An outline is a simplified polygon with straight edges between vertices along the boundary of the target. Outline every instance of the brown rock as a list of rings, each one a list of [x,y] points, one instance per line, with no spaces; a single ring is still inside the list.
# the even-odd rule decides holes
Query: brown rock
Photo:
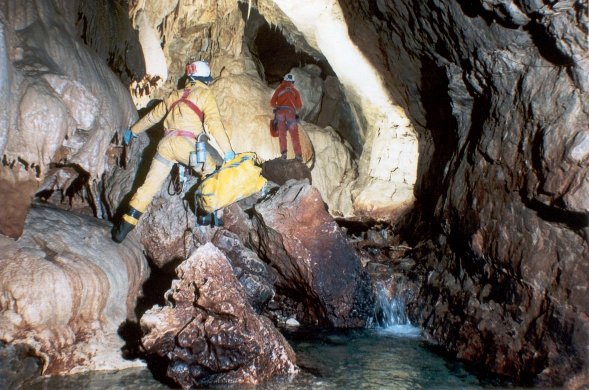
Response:
[[[179,279],[173,282],[173,288],[166,294],[168,305],[164,307],[154,307],[141,318],[141,325],[145,335],[142,340],[147,352],[169,358],[168,375],[183,387],[189,387],[195,384],[256,384],[276,376],[292,375],[297,372],[294,352],[283,337],[266,318],[257,316],[247,300],[245,291],[235,276],[227,258],[212,244],[208,243],[201,247],[176,269]]]
[[[249,302],[259,315],[275,293],[273,285],[276,279],[275,275],[271,273],[270,267],[260,259],[257,254],[250,249],[246,248],[237,235],[224,229],[218,229],[212,240],[213,244],[223,251],[231,263],[234,273],[244,288]]]
[[[291,179],[298,180],[302,180],[307,179],[310,185],[312,182],[311,170],[304,164],[295,160],[288,160],[279,158],[264,162],[262,169],[262,175],[269,180],[279,185],[283,185],[287,181]]]
[[[373,298],[369,276],[362,270],[360,261],[347,241],[345,235],[327,212],[318,190],[303,182],[289,181],[272,196],[254,207],[254,225],[258,235],[256,244],[258,252],[275,270],[279,276],[277,286],[280,293],[302,301],[303,305],[307,310],[299,320],[311,324],[319,324],[337,327],[363,327],[373,310]]]
[[[37,181],[33,179],[26,181],[21,181],[7,180],[4,178],[0,178],[0,234],[17,239],[22,233],[25,223],[25,219],[30,207],[30,203],[34,193],[38,185]]]

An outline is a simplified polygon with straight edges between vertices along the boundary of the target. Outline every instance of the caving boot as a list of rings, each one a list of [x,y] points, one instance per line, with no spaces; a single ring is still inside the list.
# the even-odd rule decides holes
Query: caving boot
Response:
[[[198,225],[203,226],[220,227],[224,226],[224,224],[221,218],[219,217],[217,212],[216,211],[211,213],[205,214],[199,214],[197,217],[197,221]]]
[[[135,209],[131,207],[129,211],[124,215],[117,225],[115,225],[112,231],[112,238],[115,242],[120,243],[124,240],[129,232],[134,229],[137,224],[140,217],[141,217],[142,213]]]

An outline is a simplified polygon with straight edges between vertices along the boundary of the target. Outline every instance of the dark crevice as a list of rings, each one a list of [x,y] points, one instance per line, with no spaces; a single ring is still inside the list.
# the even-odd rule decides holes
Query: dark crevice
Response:
[[[578,212],[565,209],[556,205],[547,205],[536,199],[529,199],[522,193],[521,199],[525,206],[537,213],[538,217],[548,222],[563,224],[572,230],[579,231],[585,228],[589,227],[589,213],[585,212]]]
[[[569,66],[572,62],[572,58],[559,51],[556,45],[556,38],[548,33],[545,26],[537,22],[532,22],[523,28],[528,32],[532,41],[537,48],[542,57],[555,66]]]
[[[250,52],[259,66],[258,70],[260,77],[270,85],[280,82],[285,74],[295,67],[302,67],[308,64],[313,64],[321,67],[323,80],[328,75],[334,75],[333,71],[327,62],[319,60],[308,54],[300,50],[288,41],[277,26],[271,26],[259,12],[255,7],[251,9],[248,16],[248,5],[240,2],[239,7],[246,25],[244,33],[244,40]]]
[[[419,176],[424,178],[419,193],[428,194],[440,193],[443,185],[444,170],[455,152],[458,143],[457,132],[458,125],[452,113],[451,100],[448,94],[449,82],[444,68],[437,66],[433,59],[423,56],[421,60],[421,101],[425,111],[426,127],[430,130],[434,146],[433,156],[420,156],[420,158],[428,158],[429,162],[425,172]],[[420,205],[424,207],[427,213],[433,214],[437,198],[423,195],[420,199]]]

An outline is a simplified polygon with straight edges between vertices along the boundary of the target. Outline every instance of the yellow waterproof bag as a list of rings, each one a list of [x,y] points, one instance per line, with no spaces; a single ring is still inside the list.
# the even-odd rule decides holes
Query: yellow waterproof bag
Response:
[[[256,154],[252,152],[238,153],[234,158],[226,162],[216,171],[203,180],[197,189],[196,194],[197,203],[200,208],[207,213],[211,213],[247,197],[261,190],[267,181],[261,174],[261,168],[255,164]]]

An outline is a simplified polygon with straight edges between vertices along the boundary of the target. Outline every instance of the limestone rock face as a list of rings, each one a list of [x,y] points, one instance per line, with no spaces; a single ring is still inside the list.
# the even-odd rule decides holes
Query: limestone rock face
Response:
[[[535,1],[483,1],[475,2],[392,2],[340,1],[351,36],[374,65],[420,132],[420,165],[415,192],[421,212],[410,221],[413,234],[416,220],[439,249],[436,256],[424,255],[426,281],[414,311],[435,340],[467,361],[480,362],[488,369],[522,380],[562,384],[567,378],[588,370],[587,350],[589,343],[587,288],[589,273],[588,213],[589,163],[585,139],[589,122],[587,88],[589,69],[586,6],[573,2],[549,5]]]
[[[331,216],[352,217],[357,214],[352,199],[352,190],[358,177],[357,165],[354,159],[351,148],[331,127],[321,128],[314,126],[308,126],[308,132],[316,152],[315,164],[311,172],[313,185],[318,189],[329,209]]]
[[[192,235],[196,225],[196,218],[193,210],[194,200],[192,195],[197,182],[197,178],[191,178],[186,185],[186,190],[183,194],[170,195],[169,191],[171,178],[169,178],[141,218],[136,228],[129,235],[140,241],[146,254],[155,266],[161,268],[170,263],[181,260],[187,257],[194,245]]]
[[[141,325],[144,332],[143,343],[149,353],[156,353],[169,359],[168,375],[185,388],[197,384],[256,384],[273,377],[294,375],[298,370],[293,350],[267,318],[258,316],[247,300],[245,291],[235,276],[227,259],[215,246],[209,243],[201,247],[177,268],[178,280],[174,281],[172,288],[167,294],[169,305],[164,307],[154,307],[141,317]]]
[[[323,81],[321,78],[321,70],[317,65],[309,64],[301,68],[292,68],[289,73],[295,75],[295,87],[301,92],[301,99],[303,102],[303,107],[299,115],[301,119],[310,122],[316,122],[321,106],[321,100],[323,93]]]
[[[103,61],[78,38],[75,26],[78,3],[54,2],[47,3],[8,1],[0,12],[0,45],[4,48],[1,61],[0,86],[4,104],[0,121],[0,153],[3,157],[2,177],[18,186],[20,182],[36,180],[43,190],[60,190],[64,192],[78,179],[83,182],[97,180],[114,163],[108,159],[108,152],[115,134],[128,126],[136,117],[135,109],[126,89]],[[99,197],[91,184],[87,189],[94,198]],[[59,176],[63,170],[69,170],[76,175]],[[23,193],[23,198],[31,198],[32,192]]]
[[[36,207],[30,210],[23,236],[17,241],[0,236],[0,283],[2,287],[0,302],[0,339],[12,344],[27,344],[44,360],[44,374],[68,374],[87,370],[118,369],[142,364],[122,359],[120,351],[125,342],[116,334],[124,320],[134,318],[135,302],[141,291],[141,286],[149,274],[146,261],[139,247],[131,241],[118,245],[110,239],[110,228],[105,222],[52,208]]]
[[[415,202],[413,188],[416,181],[419,157],[416,123],[411,121],[402,95],[398,93],[399,87],[389,81],[395,77],[397,69],[393,72],[391,64],[397,64],[398,58],[387,58],[384,62],[382,49],[389,41],[380,46],[374,43],[379,40],[375,30],[382,31],[380,27],[373,30],[363,29],[361,35],[356,34],[359,28],[347,19],[347,2],[336,2],[329,0],[321,0],[301,7],[300,2],[293,0],[276,1],[260,0],[258,4],[261,13],[272,23],[286,27],[295,25],[286,35],[293,41],[300,43],[300,47],[311,46],[325,57],[331,67],[337,75],[352,106],[351,112],[360,134],[351,134],[349,140],[360,155],[358,163],[359,180],[353,183],[352,201],[355,214],[362,216],[370,215],[383,220],[395,220]],[[376,7],[362,4],[362,10],[369,13]],[[373,193],[383,193],[383,198],[375,197]]]
[[[273,90],[262,83],[259,78],[246,75],[227,75],[216,82],[213,87],[225,127],[230,137],[231,142],[236,152],[254,151],[264,161],[273,159],[281,155],[278,138],[270,135],[269,121],[274,118],[270,102]],[[299,124],[299,136],[302,150],[303,160],[307,162],[312,161],[314,153],[312,144],[306,132],[306,124]],[[287,141],[287,154],[288,158],[294,158],[294,153],[289,135]]]
[[[373,298],[369,276],[362,270],[359,259],[349,245],[343,233],[327,212],[318,190],[304,182],[289,181],[274,194],[254,207],[254,226],[257,232],[253,245],[279,276],[276,283],[278,293],[300,299],[306,309],[304,315],[299,321],[311,324],[320,324],[335,327],[363,327],[373,310]]]

